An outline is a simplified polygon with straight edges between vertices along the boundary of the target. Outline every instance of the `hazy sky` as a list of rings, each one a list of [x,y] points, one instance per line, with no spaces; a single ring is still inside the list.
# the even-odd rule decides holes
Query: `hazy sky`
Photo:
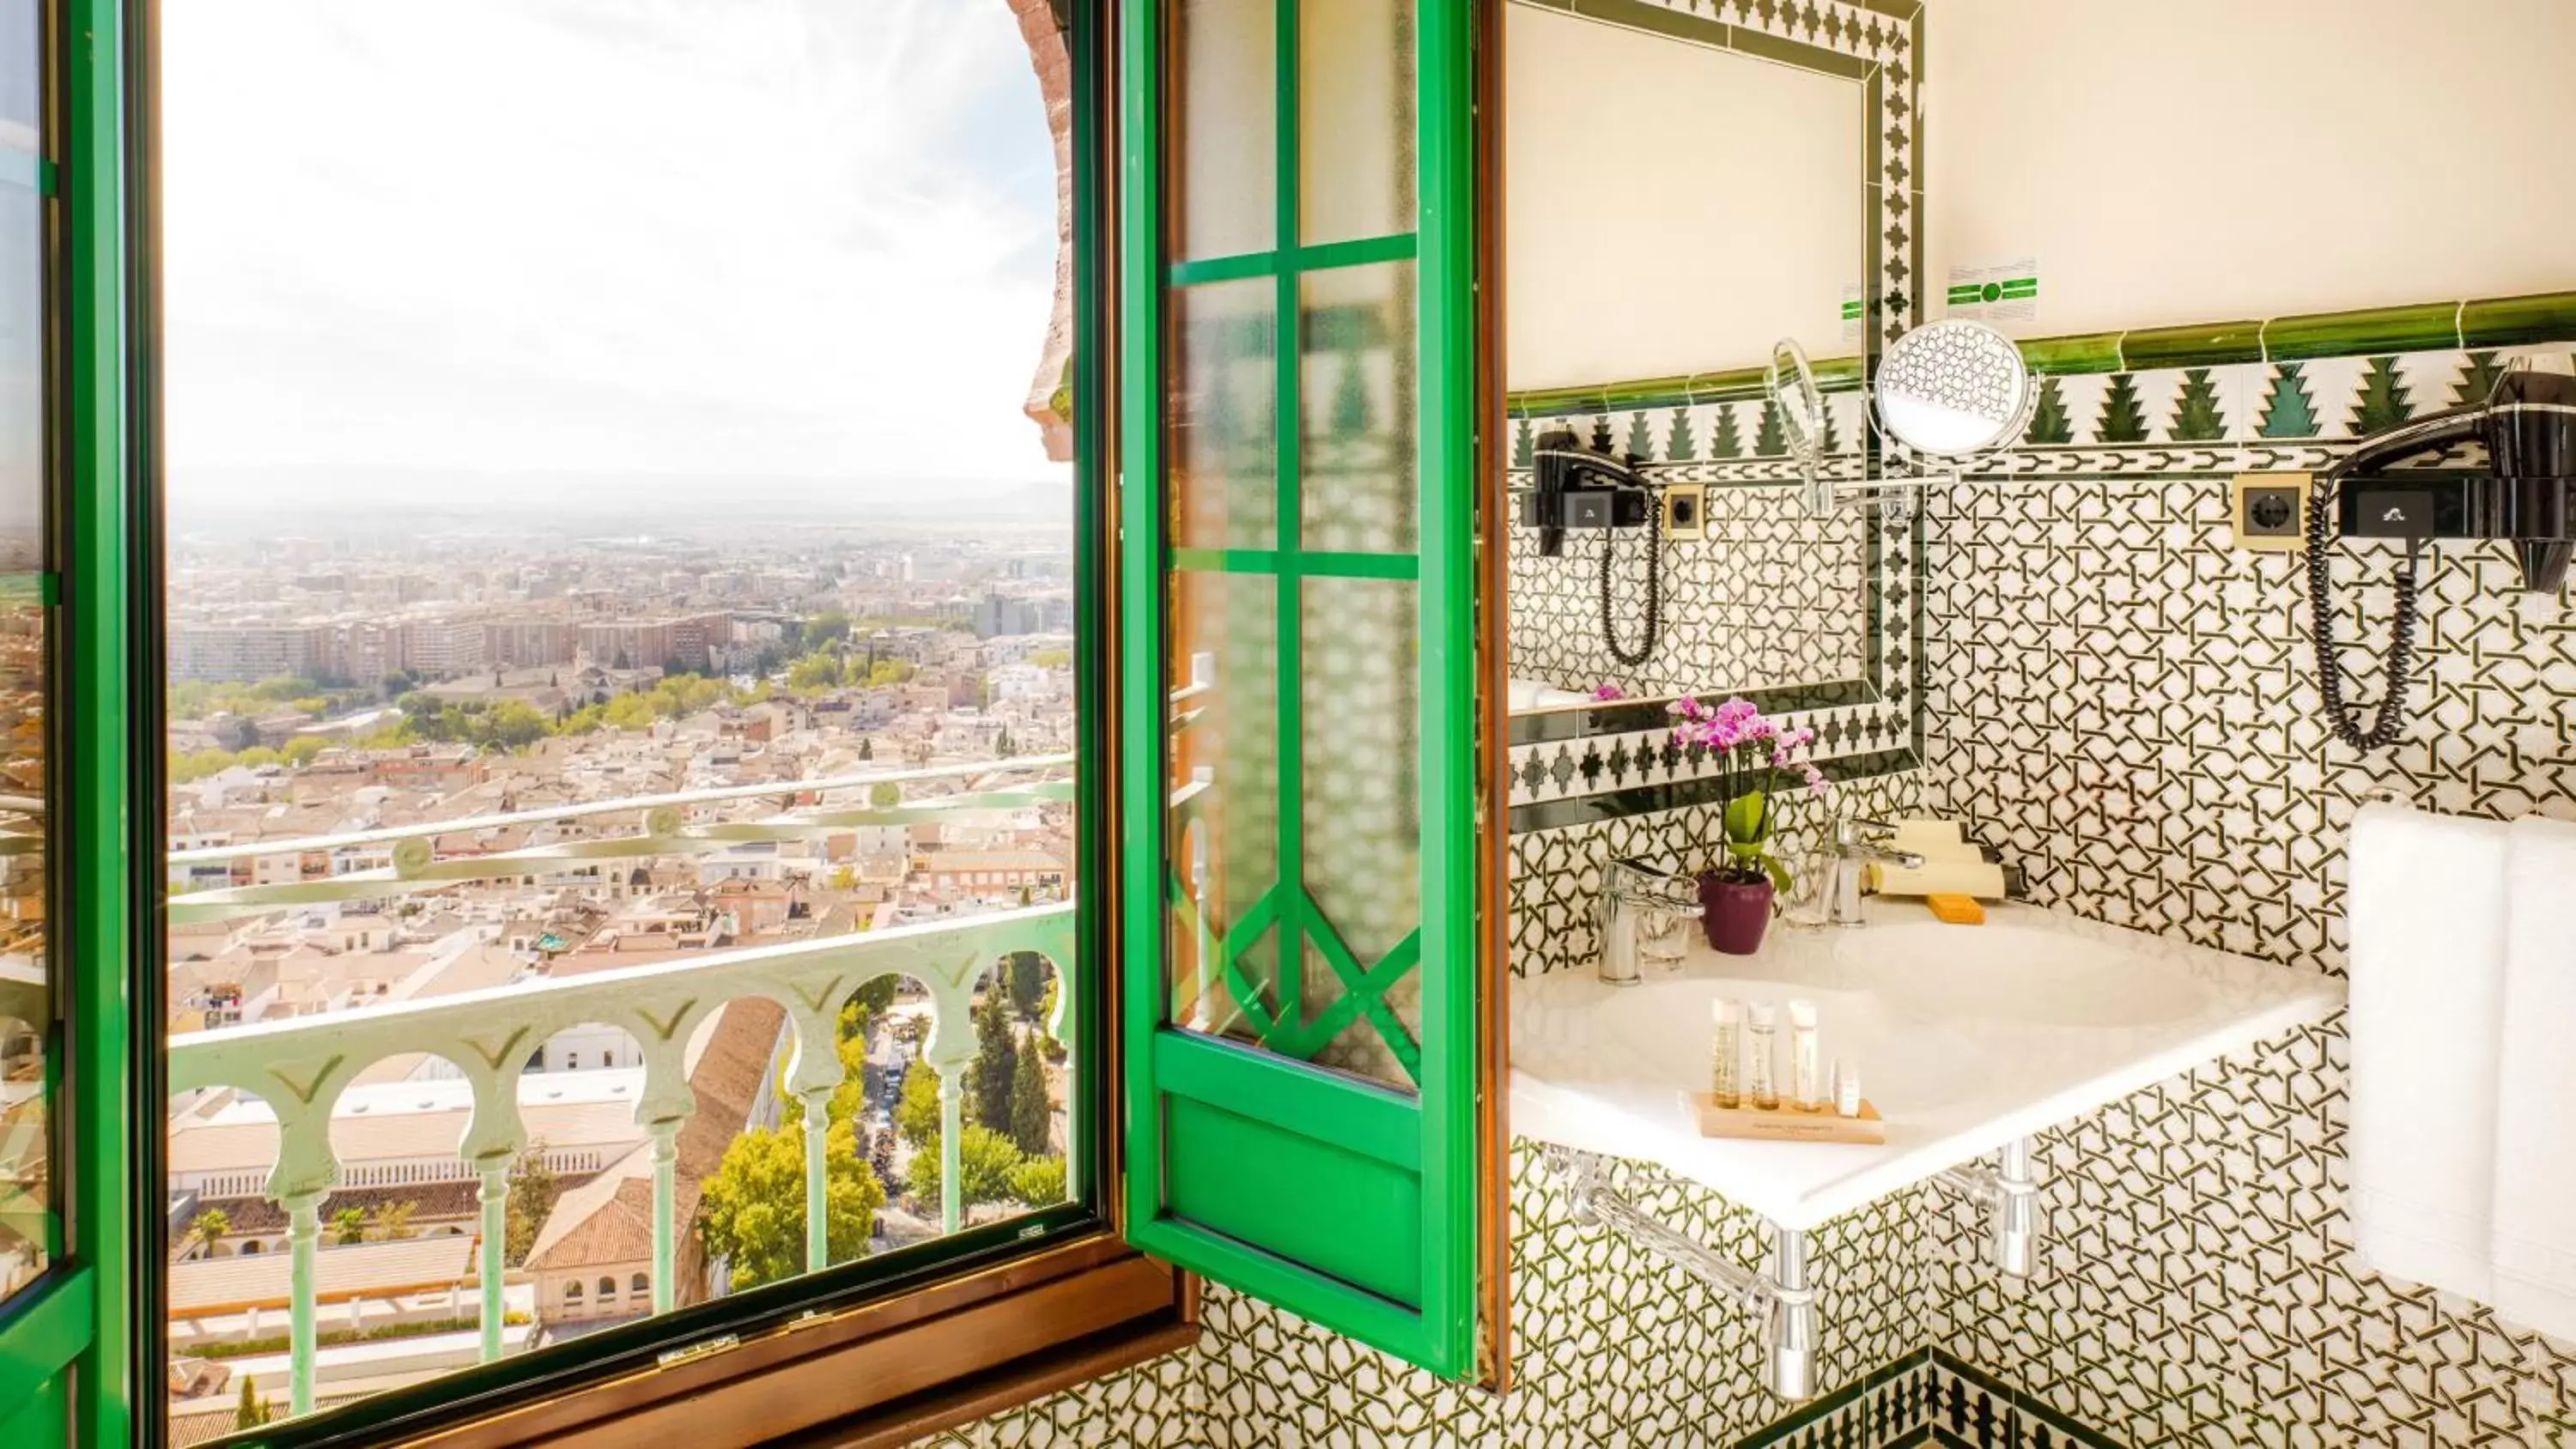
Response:
[[[162,8],[169,438],[176,503],[206,504],[208,487],[243,488],[235,469],[324,465],[1037,480],[1061,478],[1020,409],[1049,318],[1055,245],[1053,157],[1037,85],[1006,0],[174,0]],[[192,465],[226,479],[191,487]]]

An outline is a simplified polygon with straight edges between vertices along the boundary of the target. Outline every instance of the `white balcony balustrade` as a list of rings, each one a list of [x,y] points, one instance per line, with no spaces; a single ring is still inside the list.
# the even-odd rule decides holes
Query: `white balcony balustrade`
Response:
[[[696,1106],[684,1064],[694,1033],[729,1003],[759,997],[782,1009],[793,1047],[780,1085],[803,1104],[806,1263],[827,1264],[827,1104],[845,1078],[837,1049],[840,1008],[860,986],[887,976],[907,977],[928,992],[931,1022],[919,1056],[940,1082],[941,1226],[952,1233],[962,1225],[960,1147],[965,1074],[976,1053],[971,999],[999,961],[1019,951],[1041,954],[1069,984],[1075,963],[1075,906],[1063,902],[817,939],[717,950],[653,963],[175,1036],[168,1045],[168,1083],[173,1094],[225,1087],[256,1096],[276,1114],[279,1153],[261,1191],[288,1215],[290,1410],[312,1410],[317,1361],[316,1266],[325,1197],[349,1182],[330,1140],[335,1101],[365,1071],[389,1059],[433,1055],[453,1065],[470,1085],[473,1111],[453,1154],[478,1178],[481,1358],[498,1359],[503,1349],[506,1220],[512,1169],[531,1144],[521,1114],[521,1080],[532,1054],[557,1032],[588,1024],[621,1028],[641,1049],[644,1077],[633,1120],[651,1141],[653,1311],[671,1309],[678,1280],[678,1141]],[[714,790],[317,838],[172,853],[174,867],[289,853],[324,856],[392,846],[395,866],[282,884],[237,886],[174,898],[173,919],[220,919],[330,902],[453,889],[461,882],[584,872],[609,859],[671,856],[743,841],[798,839],[1071,798],[1070,778],[976,788],[932,799],[850,809],[809,808],[749,821],[706,819],[720,802],[946,780],[1070,771],[1068,756]],[[430,840],[620,810],[644,815],[639,833],[448,859],[433,858]],[[1070,989],[1059,989],[1051,1034],[1079,1052],[1071,1036]],[[1078,1192],[1079,1142],[1067,1142],[1068,1189]]]

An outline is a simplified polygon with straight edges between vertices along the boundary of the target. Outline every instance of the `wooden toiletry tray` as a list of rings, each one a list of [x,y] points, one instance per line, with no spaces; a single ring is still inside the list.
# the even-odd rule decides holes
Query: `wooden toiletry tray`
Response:
[[[1703,1137],[1780,1141],[1881,1145],[1886,1141],[1886,1125],[1873,1105],[1864,1099],[1858,1117],[1844,1117],[1832,1111],[1805,1111],[1786,1106],[1768,1110],[1746,1106],[1722,1108],[1709,1093],[1684,1093],[1685,1102]]]

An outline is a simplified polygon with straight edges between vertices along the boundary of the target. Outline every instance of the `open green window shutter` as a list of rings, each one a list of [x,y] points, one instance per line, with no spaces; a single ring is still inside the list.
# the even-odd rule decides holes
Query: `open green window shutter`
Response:
[[[1471,1372],[1475,1351],[1476,1099],[1472,491],[1475,357],[1468,5],[1444,0],[1165,0],[1126,5],[1122,68],[1122,819],[1129,1236],[1144,1249],[1448,1376]]]

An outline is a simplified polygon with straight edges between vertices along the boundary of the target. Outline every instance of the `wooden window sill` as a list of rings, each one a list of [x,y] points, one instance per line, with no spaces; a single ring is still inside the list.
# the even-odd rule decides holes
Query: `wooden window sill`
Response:
[[[710,1449],[779,1445],[808,1449],[876,1449],[908,1442],[1183,1347],[1197,1335],[1195,1280],[1101,1232],[1054,1249],[832,1316],[807,1319],[754,1339],[398,1441],[408,1449],[505,1449],[542,1443],[550,1449],[623,1449],[656,1442]]]

